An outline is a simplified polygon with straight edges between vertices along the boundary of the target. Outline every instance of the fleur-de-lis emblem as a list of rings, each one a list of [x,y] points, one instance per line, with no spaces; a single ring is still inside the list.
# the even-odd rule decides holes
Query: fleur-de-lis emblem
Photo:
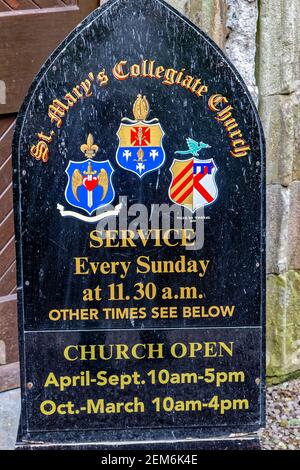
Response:
[[[99,149],[98,145],[94,144],[94,139],[91,133],[88,135],[87,142],[87,143],[82,145],[81,147],[81,151],[85,154],[86,157],[90,159],[94,158]]]

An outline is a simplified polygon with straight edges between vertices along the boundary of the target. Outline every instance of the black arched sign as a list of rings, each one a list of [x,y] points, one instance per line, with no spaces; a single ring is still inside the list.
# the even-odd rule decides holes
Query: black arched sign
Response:
[[[214,43],[191,23],[162,0],[112,0],[88,17],[50,57],[34,81],[19,115],[14,144],[14,182],[18,268],[18,287],[22,377],[22,411],[19,441],[73,444],[85,442],[103,449],[119,442],[120,448],[148,445],[153,448],[202,448],[212,445],[207,438],[220,437],[213,445],[217,448],[232,445],[231,434],[256,432],[264,423],[265,231],[265,163],[263,134],[257,111],[241,77]],[[243,447],[254,445],[252,439],[244,438]]]

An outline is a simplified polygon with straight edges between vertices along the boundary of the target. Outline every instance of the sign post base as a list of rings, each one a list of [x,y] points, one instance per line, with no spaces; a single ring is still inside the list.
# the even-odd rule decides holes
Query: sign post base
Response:
[[[55,433],[36,433],[28,434],[22,441],[20,431],[16,443],[16,450],[87,450],[110,451],[187,451],[210,450],[261,450],[260,440],[257,432],[236,434],[222,434],[219,432],[213,433],[206,430],[194,429],[190,430],[186,429],[142,430],[137,429],[135,430],[128,430],[125,437],[124,432],[111,430],[103,432],[83,432]]]

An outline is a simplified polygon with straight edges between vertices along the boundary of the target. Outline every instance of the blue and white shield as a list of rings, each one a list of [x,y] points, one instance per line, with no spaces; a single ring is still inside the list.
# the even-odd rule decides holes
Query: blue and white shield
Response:
[[[66,200],[71,205],[85,211],[91,216],[96,210],[109,204],[115,199],[115,193],[112,181],[113,168],[108,160],[99,162],[90,159],[80,162],[70,161],[66,171],[68,178],[68,182],[65,193]]]
[[[122,123],[117,134],[119,138],[119,146],[116,157],[118,165],[123,168],[136,174],[141,178],[148,173],[158,169],[165,163],[165,152],[162,145],[162,140],[164,136],[164,132],[158,122],[154,124],[141,121],[128,124]]]

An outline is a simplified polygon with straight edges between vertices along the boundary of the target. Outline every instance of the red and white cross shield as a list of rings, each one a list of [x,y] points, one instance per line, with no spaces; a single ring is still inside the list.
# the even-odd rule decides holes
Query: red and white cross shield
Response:
[[[213,159],[205,160],[200,160],[196,158],[192,158],[187,160],[179,160],[175,159],[170,169],[172,173],[173,179],[169,191],[170,199],[177,204],[186,207],[193,212],[202,207],[208,206],[214,203],[218,196],[218,188],[216,184],[215,177],[218,169]]]

